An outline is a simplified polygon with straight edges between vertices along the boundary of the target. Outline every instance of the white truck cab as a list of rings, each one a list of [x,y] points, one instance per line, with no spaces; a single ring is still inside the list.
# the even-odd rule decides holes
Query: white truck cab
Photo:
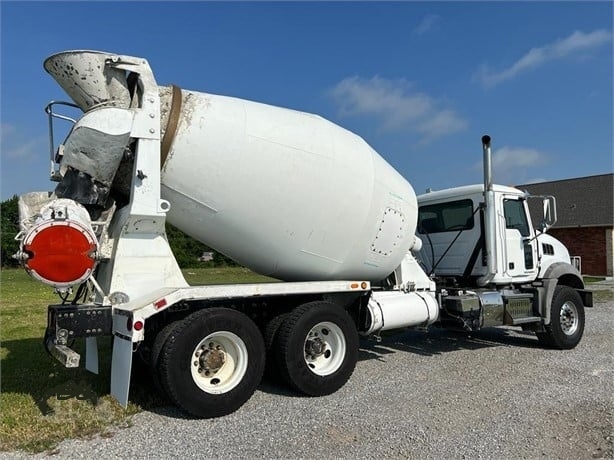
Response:
[[[426,193],[418,196],[419,212],[417,231],[423,241],[420,257],[429,274],[441,277],[460,277],[468,285],[481,285],[487,275],[486,248],[485,244],[484,187],[479,184]],[[494,273],[488,283],[495,285],[520,284],[533,282],[545,273],[553,263],[571,264],[568,251],[558,240],[533,227],[529,212],[528,195],[517,188],[493,185],[494,209],[496,261]],[[550,196],[543,199],[550,200]]]

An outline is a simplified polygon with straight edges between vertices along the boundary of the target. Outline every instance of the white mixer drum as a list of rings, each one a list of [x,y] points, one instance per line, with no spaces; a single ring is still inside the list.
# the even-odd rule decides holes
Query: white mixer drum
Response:
[[[182,90],[181,114],[174,138],[162,168],[162,196],[172,204],[167,220],[193,237],[257,272],[284,280],[383,279],[397,267],[413,243],[417,213],[416,197],[411,185],[360,137],[318,116],[234,98]]]

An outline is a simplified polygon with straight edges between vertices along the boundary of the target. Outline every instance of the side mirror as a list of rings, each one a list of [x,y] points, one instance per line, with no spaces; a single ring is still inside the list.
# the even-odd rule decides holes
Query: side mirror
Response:
[[[557,222],[556,204],[556,200],[554,196],[548,196],[528,195],[527,193],[526,198],[532,200],[540,199],[542,204],[541,209],[538,207],[538,203],[533,202],[529,205],[533,224],[538,231],[545,232],[553,226]],[[542,216],[539,216],[540,212]]]
[[[555,224],[557,220],[556,207],[556,201],[554,196],[542,196],[543,208],[543,219],[540,226],[540,231],[545,232]]]

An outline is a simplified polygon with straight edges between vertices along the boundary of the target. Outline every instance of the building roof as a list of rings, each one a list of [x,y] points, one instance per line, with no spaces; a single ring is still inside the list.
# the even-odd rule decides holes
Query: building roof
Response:
[[[520,189],[528,191],[532,195],[551,195],[556,198],[557,206],[557,222],[553,228],[587,227],[598,226],[614,226],[614,173],[546,182],[522,185],[516,186]]]

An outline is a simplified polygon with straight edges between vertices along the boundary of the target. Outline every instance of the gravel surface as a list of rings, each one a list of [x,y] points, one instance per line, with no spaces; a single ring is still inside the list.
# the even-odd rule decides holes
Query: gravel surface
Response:
[[[614,458],[613,407],[614,361],[613,357],[614,301],[587,309],[587,325],[583,340],[576,349],[567,351],[546,350],[539,348],[535,337],[510,328],[491,329],[470,337],[436,329],[427,332],[411,331],[385,338],[382,343],[363,342],[357,367],[348,384],[331,396],[319,398],[300,397],[270,382],[264,382],[253,396],[239,411],[226,417],[209,420],[190,419],[174,408],[169,407],[136,415],[130,428],[118,429],[111,437],[64,441],[54,451],[34,456],[21,453],[4,453],[1,457],[104,458],[118,457],[141,458],[195,457],[202,458],[418,458],[422,459],[461,458],[547,458],[570,459]]]

